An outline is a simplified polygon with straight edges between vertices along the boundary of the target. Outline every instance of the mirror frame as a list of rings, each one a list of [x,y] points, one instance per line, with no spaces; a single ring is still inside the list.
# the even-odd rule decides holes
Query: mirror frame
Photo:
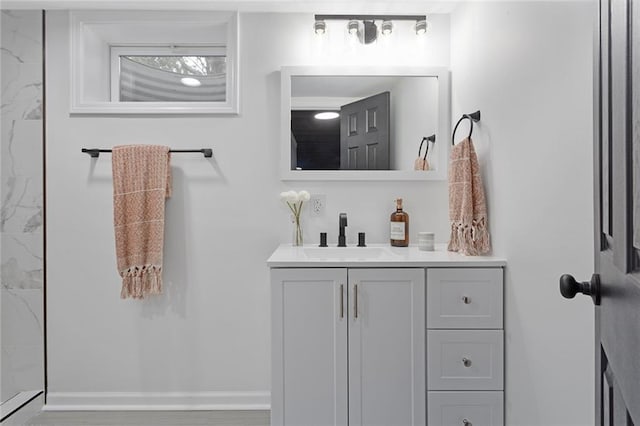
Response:
[[[410,67],[380,66],[362,67],[310,66],[286,66],[281,68],[281,107],[280,160],[281,180],[288,181],[303,181],[320,180],[343,181],[412,181],[445,180],[447,176],[448,156],[450,145],[451,105],[450,72],[446,67]],[[312,170],[304,171],[290,170],[291,164],[291,79],[295,76],[422,76],[438,78],[438,128],[436,134],[436,144],[438,144],[438,170],[423,171],[405,170]]]

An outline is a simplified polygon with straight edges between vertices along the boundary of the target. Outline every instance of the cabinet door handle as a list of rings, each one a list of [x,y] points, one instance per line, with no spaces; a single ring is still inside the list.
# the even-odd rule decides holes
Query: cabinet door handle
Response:
[[[472,426],[472,424],[469,420],[465,418],[462,422],[463,426]]]
[[[463,365],[468,368],[469,367],[472,365],[472,361],[469,359],[465,357],[463,357],[462,360]]]
[[[340,318],[344,318],[344,285],[342,284],[340,284]]]
[[[356,283],[354,286],[354,318],[357,319],[358,317],[358,286]]]
[[[463,296],[462,298],[462,302],[465,304],[469,304],[471,303],[471,299],[467,296]]]

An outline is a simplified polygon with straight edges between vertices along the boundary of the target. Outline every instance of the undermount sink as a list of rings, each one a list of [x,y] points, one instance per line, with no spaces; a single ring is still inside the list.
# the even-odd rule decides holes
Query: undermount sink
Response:
[[[376,259],[393,255],[389,250],[383,247],[308,247],[303,249],[306,257],[310,259],[357,259],[361,260]]]

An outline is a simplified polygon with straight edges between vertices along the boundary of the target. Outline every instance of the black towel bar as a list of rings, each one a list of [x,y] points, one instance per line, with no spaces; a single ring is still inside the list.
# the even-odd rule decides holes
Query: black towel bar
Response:
[[[202,153],[205,158],[211,158],[213,154],[211,148],[203,148],[201,149],[179,150],[170,150],[171,153]],[[90,157],[95,158],[99,157],[99,153],[110,153],[113,151],[110,149],[92,149],[82,148],[81,152],[90,155]]]

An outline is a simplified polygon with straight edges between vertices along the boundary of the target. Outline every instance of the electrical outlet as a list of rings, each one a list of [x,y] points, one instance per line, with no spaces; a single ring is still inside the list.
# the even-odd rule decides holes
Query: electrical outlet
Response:
[[[324,215],[326,202],[326,195],[322,194],[315,194],[311,196],[310,200],[311,216],[320,216]]]

